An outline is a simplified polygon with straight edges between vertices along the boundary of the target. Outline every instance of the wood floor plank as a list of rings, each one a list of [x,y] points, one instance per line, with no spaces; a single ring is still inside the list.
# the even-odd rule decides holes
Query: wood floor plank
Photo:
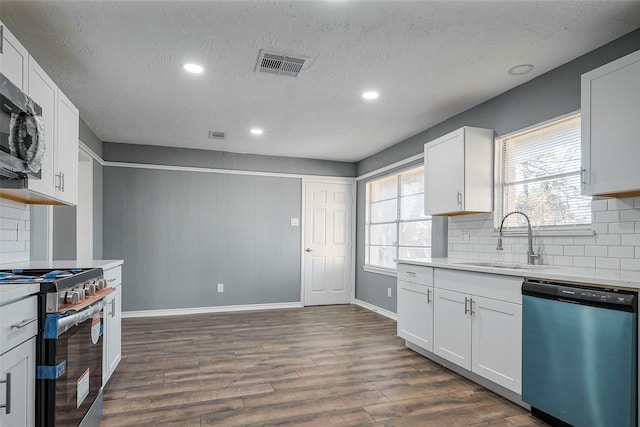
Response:
[[[404,341],[396,336],[396,322],[356,306],[347,305],[266,311],[223,313],[182,316],[124,319],[122,326],[122,361],[105,389],[102,427],[149,426],[189,427],[206,426],[418,426],[472,426],[538,427],[544,424],[534,419],[527,411],[404,347]]]

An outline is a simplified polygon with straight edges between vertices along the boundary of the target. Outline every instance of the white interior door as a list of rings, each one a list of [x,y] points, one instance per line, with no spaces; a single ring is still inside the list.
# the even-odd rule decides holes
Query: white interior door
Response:
[[[354,186],[353,182],[345,183],[304,181],[304,226],[303,267],[304,305],[350,304],[353,284],[353,253],[352,249],[353,211],[353,192]]]

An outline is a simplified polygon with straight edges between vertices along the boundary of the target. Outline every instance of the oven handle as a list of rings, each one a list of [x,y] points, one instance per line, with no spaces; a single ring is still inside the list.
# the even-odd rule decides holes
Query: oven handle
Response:
[[[80,324],[89,319],[96,313],[102,311],[106,304],[104,299],[100,299],[99,301],[74,314],[60,318],[58,321],[58,336],[62,334],[72,326]]]

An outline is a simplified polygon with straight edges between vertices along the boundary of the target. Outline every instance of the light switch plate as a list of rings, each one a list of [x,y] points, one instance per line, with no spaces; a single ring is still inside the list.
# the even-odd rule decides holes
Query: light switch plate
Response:
[[[300,225],[299,220],[299,218],[291,218],[290,223],[292,227],[298,227]]]

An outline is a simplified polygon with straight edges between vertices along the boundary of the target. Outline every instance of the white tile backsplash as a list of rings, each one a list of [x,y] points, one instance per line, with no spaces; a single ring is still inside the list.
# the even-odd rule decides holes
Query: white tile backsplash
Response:
[[[30,232],[30,211],[29,206],[25,204],[4,199],[0,199],[0,264],[6,264],[18,262],[29,261],[30,257]]]
[[[540,248],[542,264],[581,267],[632,270],[640,271],[640,197],[609,199],[603,198],[592,201],[593,235],[557,236],[537,236],[534,229],[534,252]],[[525,236],[504,236],[503,241],[504,251],[496,251],[497,233],[494,228],[494,218],[492,213],[465,215],[450,217],[448,223],[449,257],[471,259],[526,263],[527,240]]]

